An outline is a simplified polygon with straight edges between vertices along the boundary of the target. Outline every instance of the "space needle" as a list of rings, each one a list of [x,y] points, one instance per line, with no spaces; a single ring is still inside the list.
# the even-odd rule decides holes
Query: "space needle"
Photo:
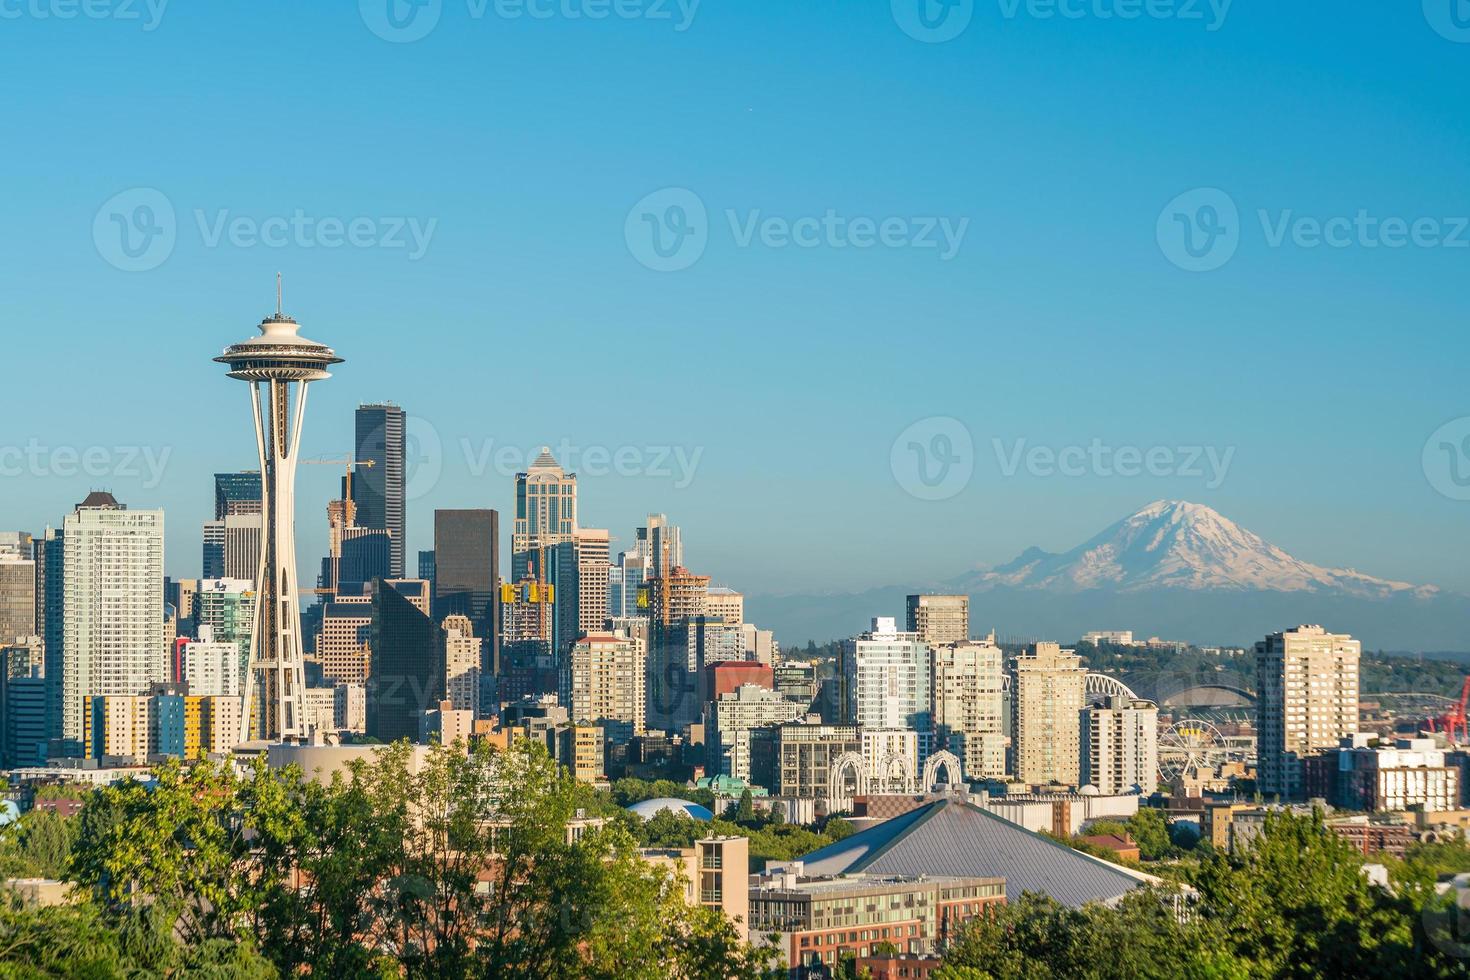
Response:
[[[230,366],[229,377],[249,383],[262,481],[262,537],[257,579],[257,595],[242,723],[242,741],[250,741],[256,713],[255,737],[275,741],[309,735],[305,709],[304,653],[300,631],[294,534],[295,478],[309,383],[330,377],[327,367],[343,362],[330,348],[300,336],[298,322],[281,312],[281,282],[277,276],[277,311],[259,324],[260,335],[229,347],[215,361]],[[260,705],[251,704],[258,688]]]

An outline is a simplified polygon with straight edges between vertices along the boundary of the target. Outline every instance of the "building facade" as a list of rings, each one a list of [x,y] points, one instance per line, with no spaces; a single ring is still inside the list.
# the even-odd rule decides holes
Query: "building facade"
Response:
[[[1136,793],[1150,795],[1158,786],[1158,708],[1152,701],[1109,696],[1101,705],[1090,705],[1083,709],[1081,728],[1082,742],[1081,751],[1082,771],[1080,784],[1095,786],[1102,795]]]
[[[1057,783],[1074,786],[1080,784],[1081,760],[1080,714],[1085,704],[1085,669],[1077,656],[1053,643],[1040,642],[1030,647],[1012,663],[1012,706],[1015,779],[1032,784]]]
[[[906,626],[908,632],[917,633],[923,641],[932,645],[959,644],[970,640],[969,595],[918,595],[908,595],[906,605]]]
[[[1338,747],[1342,739],[1358,732],[1359,664],[1362,644],[1349,636],[1329,633],[1319,625],[1305,625],[1269,635],[1256,644],[1258,761],[1259,790],[1263,795],[1295,800],[1302,790],[1302,758]]]
[[[984,641],[964,641],[933,646],[932,688],[935,747],[951,752],[961,760],[966,774],[973,778],[999,778],[1005,775],[1005,736],[1003,709],[1003,652],[991,637]]]
[[[390,577],[405,578],[406,516],[406,457],[407,417],[402,408],[392,404],[360,405],[355,414],[356,461],[360,463],[371,461],[372,465],[363,467],[351,486],[356,506],[356,524],[361,527],[383,529],[390,531]]]

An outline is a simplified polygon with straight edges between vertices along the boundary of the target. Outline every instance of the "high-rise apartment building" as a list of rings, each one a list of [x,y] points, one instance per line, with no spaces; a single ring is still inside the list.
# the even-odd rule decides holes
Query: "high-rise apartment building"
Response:
[[[674,569],[685,565],[680,528],[671,524],[664,514],[650,514],[646,526],[637,528],[635,546],[638,556],[646,560],[646,578],[665,577]]]
[[[969,606],[969,595],[934,595],[918,594],[907,596],[906,625],[909,632],[917,633],[924,642],[934,645],[963,643],[970,639]]]
[[[744,598],[743,594],[727,587],[711,586],[706,593],[706,615],[712,618],[723,620],[728,626],[739,627],[744,625]]]
[[[39,629],[36,621],[37,605],[37,569],[35,561],[31,558],[0,554],[0,644],[11,642],[17,638],[35,635]]]
[[[1015,779],[1023,783],[1079,785],[1081,778],[1081,758],[1080,713],[1085,704],[1085,669],[1076,655],[1054,643],[1040,642],[1031,646],[1012,662],[1012,705]]]
[[[164,639],[163,600],[164,521],[163,511],[129,511],[109,494],[94,492],[64,520],[63,579],[60,677],[46,680],[60,685],[62,751],[68,756],[80,755],[89,700],[98,696],[129,696],[141,693],[152,683],[169,681],[172,670]]]
[[[215,639],[212,627],[206,626],[200,629],[201,638],[185,643],[181,654],[180,679],[188,685],[188,694],[195,696],[238,696],[242,694],[241,656],[236,643],[230,641],[222,642]]]
[[[751,731],[768,726],[791,723],[804,717],[807,706],[783,697],[774,691],[754,684],[742,684],[732,693],[722,694],[705,705],[705,729],[707,760],[707,774],[732,776],[748,783],[752,780],[751,757]]]
[[[603,630],[607,618],[610,559],[610,536],[608,530],[580,528],[574,531],[573,544],[577,568],[577,599],[578,621],[577,632],[579,636]]]
[[[390,532],[390,578],[405,578],[406,516],[406,412],[400,407],[389,403],[361,405],[355,414],[356,460],[364,465],[352,482],[352,497],[356,505],[356,525],[365,528],[385,529]]]
[[[445,636],[446,696],[452,710],[471,712],[473,718],[481,717],[481,677],[484,641],[475,635],[475,626],[468,615],[453,614],[443,618],[441,625]]]
[[[1258,690],[1257,713],[1259,790],[1263,795],[1294,799],[1302,789],[1302,758],[1337,747],[1342,739],[1357,732],[1361,643],[1344,634],[1331,634],[1319,625],[1303,625],[1267,636],[1255,646]]]
[[[931,730],[932,649],[917,633],[899,631],[892,617],[878,617],[873,620],[871,630],[845,642],[841,654],[841,680],[844,697],[844,720],[864,728],[887,729],[905,729],[928,734]]]
[[[238,651],[241,691],[248,681],[247,672],[252,647],[257,598],[253,579],[214,579],[199,581],[194,600],[196,632],[201,633],[208,628],[215,642],[233,643]]]
[[[934,646],[932,675],[933,722],[936,748],[947,750],[959,758],[967,776],[977,779],[1005,776],[1005,734],[1003,712],[1003,652],[992,636],[982,641],[964,641]]]
[[[573,644],[570,660],[570,692],[566,700],[570,720],[576,723],[601,727],[608,743],[625,743],[635,736],[644,734],[646,719],[645,685],[646,651],[642,639],[625,634],[593,630],[582,636]]]
[[[1083,710],[1080,730],[1082,770],[1080,784],[1094,786],[1103,795],[1138,793],[1149,796],[1158,786],[1158,708],[1153,702],[1114,696],[1097,705],[1090,705]]]
[[[639,606],[639,595],[647,580],[648,561],[636,553],[623,552],[618,555],[618,563],[609,567],[608,604],[608,619],[622,619],[642,616],[646,618],[648,608]]]

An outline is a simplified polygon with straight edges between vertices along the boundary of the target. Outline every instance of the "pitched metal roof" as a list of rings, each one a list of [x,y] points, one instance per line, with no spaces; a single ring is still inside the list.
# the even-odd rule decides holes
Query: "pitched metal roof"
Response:
[[[1031,831],[965,801],[938,800],[802,857],[805,875],[876,874],[997,877],[1006,879],[1007,901],[1015,902],[1027,891],[1046,894],[1067,906],[1080,906],[1091,901],[1110,902],[1155,879],[1077,851],[1057,841]]]

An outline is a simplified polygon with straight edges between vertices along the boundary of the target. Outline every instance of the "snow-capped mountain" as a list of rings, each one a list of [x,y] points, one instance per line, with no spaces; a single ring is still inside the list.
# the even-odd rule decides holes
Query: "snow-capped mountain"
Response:
[[[1071,551],[1056,555],[1033,547],[1008,564],[958,578],[955,583],[976,592],[1001,587],[1036,589],[1068,593],[1097,589],[1126,593],[1165,589],[1328,593],[1372,599],[1401,595],[1430,598],[1438,589],[1372,577],[1350,569],[1325,568],[1294,557],[1204,505],[1181,501],[1157,501],[1115,524]]]

